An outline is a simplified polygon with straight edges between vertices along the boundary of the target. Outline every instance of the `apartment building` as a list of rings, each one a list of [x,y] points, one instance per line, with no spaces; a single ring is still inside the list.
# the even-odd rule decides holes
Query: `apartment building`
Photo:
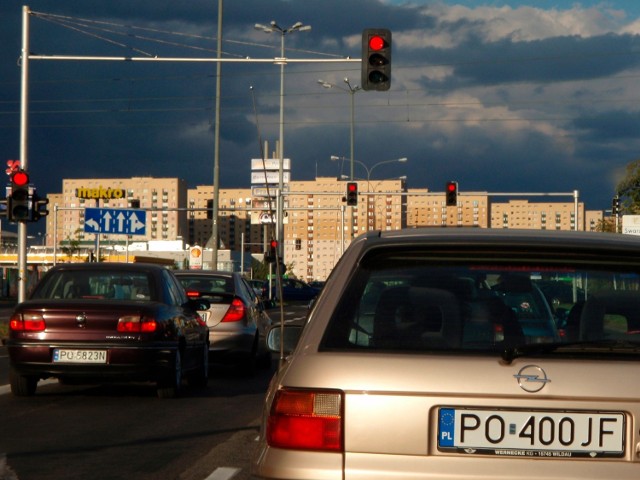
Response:
[[[369,230],[395,230],[403,228],[469,226],[481,228],[544,229],[573,230],[595,230],[603,219],[603,212],[585,212],[583,203],[575,205],[574,201],[543,202],[515,199],[499,201],[486,192],[460,192],[456,206],[447,206],[444,192],[432,192],[427,189],[407,189],[405,179],[358,181],[358,205],[353,207],[345,205],[346,182],[332,177],[319,177],[311,181],[290,181],[284,200],[284,230],[283,247],[285,260],[294,275],[307,280],[325,279],[353,238]],[[133,237],[133,241],[170,240],[182,239],[185,244],[211,247],[213,219],[208,218],[207,210],[213,197],[213,186],[201,186],[188,190],[183,180],[171,178],[136,177],[129,179],[64,179],[62,193],[49,195],[49,215],[47,219],[46,245],[71,239],[92,242],[95,236],[83,234],[85,207],[130,208],[133,201],[139,201],[139,206],[147,212],[146,235]],[[217,225],[219,248],[260,254],[264,252],[269,240],[275,236],[273,217],[275,202],[265,197],[254,197],[250,188],[219,189],[218,221]],[[124,243],[123,235],[100,235],[107,241]]]
[[[186,238],[187,232],[186,216],[184,210],[187,203],[187,189],[185,180],[174,178],[135,177],[127,179],[63,179],[62,193],[49,195],[46,241],[47,246],[71,240],[86,243],[94,241],[95,235],[84,233],[85,208],[103,208],[126,209],[137,203],[139,207],[147,212],[145,234],[132,236],[132,241],[174,240],[178,238]],[[124,243],[125,235],[101,235],[101,242]]]

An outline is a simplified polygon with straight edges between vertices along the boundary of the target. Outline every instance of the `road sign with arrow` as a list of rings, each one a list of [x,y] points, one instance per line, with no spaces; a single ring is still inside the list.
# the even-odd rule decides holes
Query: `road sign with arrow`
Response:
[[[146,235],[146,212],[142,210],[128,209],[87,208],[86,208],[85,213],[84,232],[89,233],[121,234],[132,235]]]

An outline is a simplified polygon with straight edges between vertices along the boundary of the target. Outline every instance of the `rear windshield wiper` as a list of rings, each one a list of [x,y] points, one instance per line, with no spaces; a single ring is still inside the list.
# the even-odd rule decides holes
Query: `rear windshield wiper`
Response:
[[[560,342],[548,343],[528,344],[504,349],[502,352],[502,358],[510,363],[513,359],[524,356],[561,352],[600,353],[606,352],[623,353],[640,353],[640,341],[631,341],[619,339],[604,339],[602,340],[594,340],[571,342]]]

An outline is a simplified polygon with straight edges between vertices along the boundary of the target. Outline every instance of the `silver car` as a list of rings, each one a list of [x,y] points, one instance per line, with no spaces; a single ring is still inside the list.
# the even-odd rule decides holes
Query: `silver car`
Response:
[[[375,480],[402,479],[565,480],[640,479],[640,242],[637,237],[581,232],[546,232],[467,229],[419,229],[402,231],[372,232],[356,239],[346,251],[310,311],[305,326],[273,326],[268,333],[268,345],[275,350],[282,347],[285,357],[266,394],[262,425],[251,475],[258,479],[298,479]],[[572,292],[562,307],[569,309],[563,334],[533,327],[528,318],[541,318],[530,300],[540,294],[536,282],[557,281]]]
[[[266,348],[265,339],[266,329],[271,325],[271,320],[261,299],[255,295],[254,291],[243,277],[237,272],[201,270],[183,270],[174,272],[190,298],[202,298],[211,302],[208,310],[199,312],[209,328],[209,356],[211,361],[221,361],[238,364],[251,372],[257,363],[263,366],[268,366],[272,355]]]

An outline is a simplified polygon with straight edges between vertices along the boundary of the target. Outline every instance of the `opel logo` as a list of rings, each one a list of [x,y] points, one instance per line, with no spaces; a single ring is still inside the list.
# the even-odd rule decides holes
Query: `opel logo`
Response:
[[[551,380],[547,378],[546,372],[541,368],[535,365],[528,365],[521,368],[519,372],[514,376],[517,380],[520,387],[525,391],[530,393],[534,393],[538,392],[544,388],[546,384],[551,382]]]
[[[87,319],[85,314],[83,312],[82,314],[78,314],[76,317],[76,321],[79,327],[82,328],[86,327],[86,321]]]

